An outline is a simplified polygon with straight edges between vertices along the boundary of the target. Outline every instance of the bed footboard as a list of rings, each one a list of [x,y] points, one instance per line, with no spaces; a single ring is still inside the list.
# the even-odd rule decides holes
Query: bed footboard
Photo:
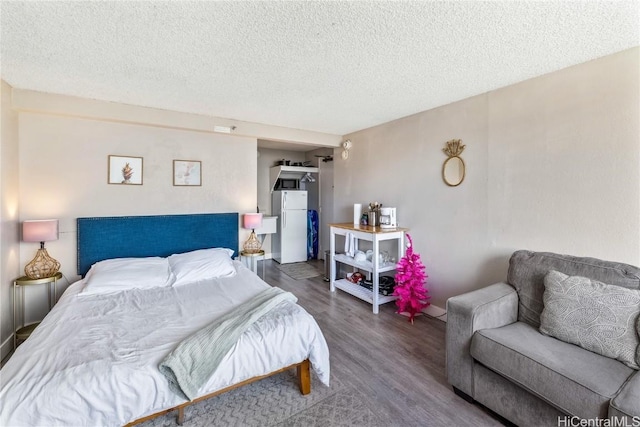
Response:
[[[277,370],[265,375],[254,377],[233,385],[177,406],[163,410],[154,414],[133,421],[125,425],[125,427],[133,426],[154,418],[161,416],[173,411],[177,410],[177,421],[178,425],[183,425],[184,421],[184,409],[190,405],[216,396],[232,390],[252,383],[294,368],[297,370],[298,383],[301,394],[305,395],[309,394],[311,390],[310,363],[309,359],[306,359],[299,363]]]

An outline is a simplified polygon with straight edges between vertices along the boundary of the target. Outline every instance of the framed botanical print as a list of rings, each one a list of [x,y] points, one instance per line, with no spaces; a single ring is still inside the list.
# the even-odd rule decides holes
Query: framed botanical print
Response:
[[[110,155],[108,157],[108,183],[111,184],[138,185],[143,185],[143,157],[138,157]]]
[[[173,160],[173,186],[201,186],[201,161],[189,160]]]

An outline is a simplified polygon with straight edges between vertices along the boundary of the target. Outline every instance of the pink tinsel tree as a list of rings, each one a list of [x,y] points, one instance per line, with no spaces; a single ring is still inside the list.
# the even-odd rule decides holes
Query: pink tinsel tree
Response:
[[[407,234],[408,245],[405,256],[400,259],[396,267],[396,273],[395,278],[396,284],[393,295],[400,297],[395,301],[398,308],[397,313],[408,313],[409,320],[412,324],[415,315],[431,304],[427,301],[431,298],[426,287],[426,282],[427,276],[425,272],[425,267],[422,263],[419,254],[414,253],[412,240],[409,234]]]

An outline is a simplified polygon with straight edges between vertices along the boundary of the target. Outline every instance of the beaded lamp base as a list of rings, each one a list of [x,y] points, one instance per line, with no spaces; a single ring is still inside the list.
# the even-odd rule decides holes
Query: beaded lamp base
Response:
[[[25,267],[25,272],[26,276],[32,279],[39,279],[53,276],[59,271],[60,263],[48,255],[46,249],[42,248],[38,250],[36,255],[33,260],[28,263]]]
[[[254,231],[252,230],[248,240],[244,242],[243,246],[243,250],[245,253],[252,254],[257,253],[261,251],[261,243],[257,238]]]

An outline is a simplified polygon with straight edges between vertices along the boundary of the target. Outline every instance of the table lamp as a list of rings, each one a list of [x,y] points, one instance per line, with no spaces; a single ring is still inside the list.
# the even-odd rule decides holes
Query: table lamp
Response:
[[[249,213],[243,215],[243,227],[246,229],[251,229],[252,231],[247,241],[244,242],[243,247],[243,252],[250,254],[259,253],[261,250],[261,242],[257,238],[255,233],[255,229],[262,227],[262,213]]]
[[[53,241],[58,239],[58,220],[29,220],[22,223],[22,240],[26,242],[40,242],[40,248],[37,252],[35,257],[26,265],[24,270],[27,277],[34,279],[46,278],[54,276],[58,271],[60,267],[60,263],[48,255],[44,245],[44,241]]]

